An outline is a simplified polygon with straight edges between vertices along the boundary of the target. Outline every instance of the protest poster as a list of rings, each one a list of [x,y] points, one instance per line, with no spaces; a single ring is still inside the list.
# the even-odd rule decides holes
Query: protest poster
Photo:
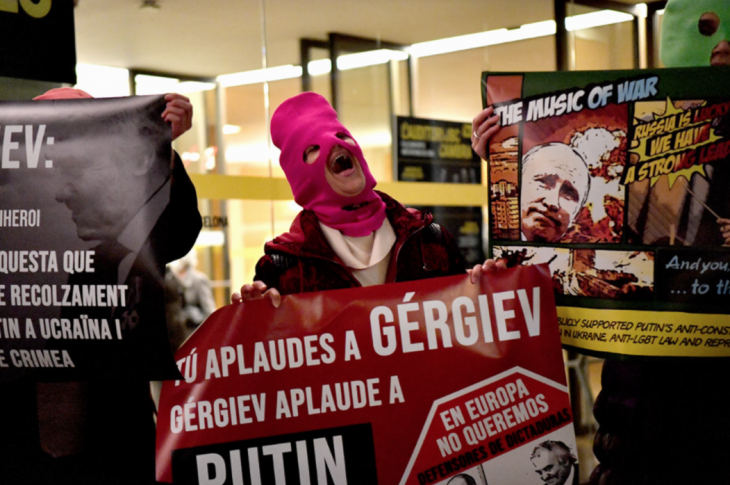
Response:
[[[170,130],[160,115],[166,104],[164,97],[134,97],[128,98],[9,102],[0,105],[0,379],[71,380],[117,377],[156,379],[179,377],[168,342],[164,306],[164,259],[168,253],[171,149]]]
[[[530,456],[540,442],[560,442],[575,453],[575,440],[548,268],[544,265],[510,269],[484,276],[479,285],[471,284],[467,275],[284,296],[280,307],[275,309],[268,299],[226,306],[209,317],[175,354],[184,380],[163,383],[157,422],[157,481],[181,484],[378,484],[382,485],[443,484],[458,474],[471,476],[480,485],[540,483]]]
[[[394,152],[394,179],[400,181],[475,184],[481,184],[482,161],[471,148],[471,123],[396,116]],[[431,212],[436,220],[452,234],[467,264],[472,266],[484,262],[482,235],[482,207],[444,206],[415,206],[419,210]]]
[[[490,199],[490,254],[518,264],[550,264],[563,345],[595,355],[710,357],[730,356],[730,324],[728,298],[730,282],[730,201],[725,188],[730,182],[730,118],[729,69],[681,69],[531,73],[482,73],[483,104],[495,106],[502,127],[490,141],[488,167]]]

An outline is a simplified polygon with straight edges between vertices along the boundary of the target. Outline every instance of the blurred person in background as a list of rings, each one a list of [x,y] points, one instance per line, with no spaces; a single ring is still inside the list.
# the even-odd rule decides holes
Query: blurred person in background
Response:
[[[171,263],[170,267],[182,286],[183,294],[183,305],[182,309],[185,339],[212,313],[216,310],[216,306],[211,286],[210,280],[207,275],[197,269],[198,259],[194,248],[185,257]]]

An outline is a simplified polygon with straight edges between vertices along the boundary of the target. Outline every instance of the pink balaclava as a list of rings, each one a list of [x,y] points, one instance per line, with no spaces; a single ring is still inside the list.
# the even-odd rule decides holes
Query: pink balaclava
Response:
[[[32,99],[35,100],[47,100],[70,99],[80,99],[93,98],[91,95],[82,90],[73,88],[61,87],[63,88],[56,88],[52,89],[41,95]]]
[[[376,182],[369,170],[359,145],[351,145],[336,135],[352,137],[349,132],[337,119],[337,114],[325,98],[312,92],[305,92],[282,103],[272,116],[271,133],[274,145],[281,149],[280,163],[294,194],[295,201],[304,208],[314,212],[322,224],[338,230],[347,236],[363,237],[380,228],[385,218],[385,204],[373,190]],[[350,197],[339,194],[332,189],[325,176],[329,154],[336,145],[343,147],[358,160],[365,178],[365,186],[360,194]],[[314,145],[319,146],[319,156],[313,164],[307,164],[304,155],[307,148]]]

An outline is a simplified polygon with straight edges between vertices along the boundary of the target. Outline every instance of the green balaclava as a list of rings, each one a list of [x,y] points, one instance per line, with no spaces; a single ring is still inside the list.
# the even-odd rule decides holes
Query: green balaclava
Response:
[[[666,7],[662,24],[661,47],[661,57],[664,64],[668,67],[710,66],[711,51],[723,40],[730,40],[730,0],[669,0]],[[700,23],[700,19],[704,14],[711,14],[705,16],[706,20]]]

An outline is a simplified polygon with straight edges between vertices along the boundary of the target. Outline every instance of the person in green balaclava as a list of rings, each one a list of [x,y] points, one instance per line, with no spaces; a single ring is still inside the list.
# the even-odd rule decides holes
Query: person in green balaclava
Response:
[[[662,62],[669,67],[730,66],[730,2],[719,0],[674,0],[667,3],[662,28],[661,54]],[[728,214],[721,212],[727,218],[717,218],[712,214],[704,214],[697,240],[705,240],[718,245],[730,246],[730,219]],[[706,201],[711,207],[721,207],[730,212],[730,203],[724,192],[724,187],[716,187]],[[715,120],[716,129],[726,135],[730,132],[730,116]],[[718,228],[712,228],[712,220],[717,223]],[[714,177],[719,180],[720,174]],[[721,170],[723,167],[714,167]]]
[[[661,52],[661,58],[666,67],[685,67],[730,65],[730,3],[725,0],[670,0],[667,4],[664,15],[662,27]]]
[[[730,359],[684,359],[633,361],[605,360],[602,373],[602,389],[594,404],[594,414],[599,424],[594,443],[594,453],[600,463],[591,475],[590,485],[676,484],[730,483],[730,468],[723,462],[730,454],[730,414],[726,408],[730,399],[730,388],[726,383],[730,377]],[[730,0],[668,0],[662,24],[661,57],[666,67],[730,66]],[[721,231],[730,221],[717,218]],[[726,187],[713,187],[718,192],[727,191]],[[715,175],[724,168],[718,165]],[[717,120],[726,125],[729,120]],[[727,193],[718,195],[727,199]]]

